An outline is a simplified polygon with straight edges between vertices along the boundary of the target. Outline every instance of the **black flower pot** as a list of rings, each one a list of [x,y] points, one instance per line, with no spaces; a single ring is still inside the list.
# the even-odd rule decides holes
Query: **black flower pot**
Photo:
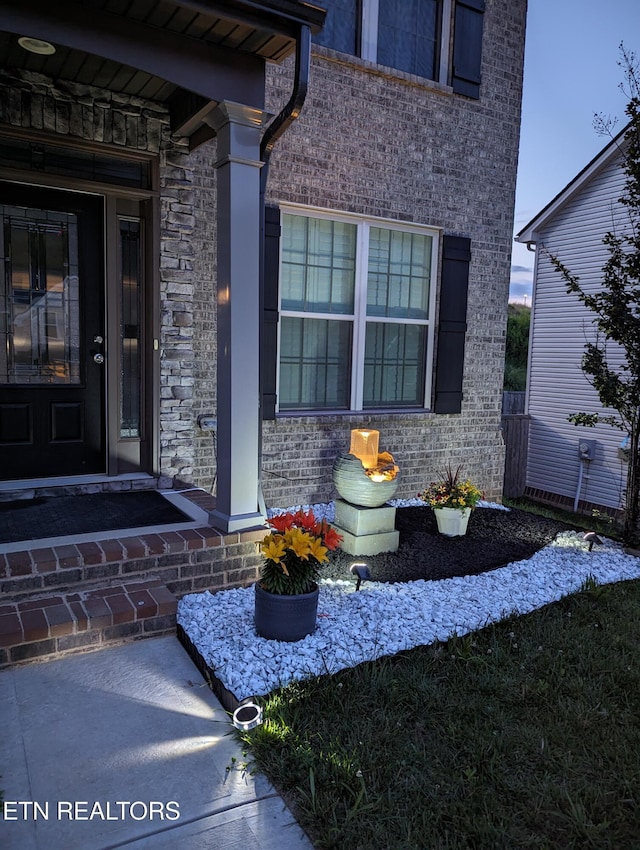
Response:
[[[255,627],[258,635],[268,639],[291,642],[300,640],[314,631],[316,624],[319,591],[317,585],[314,591],[306,594],[294,595],[281,595],[267,592],[257,582],[255,586]]]

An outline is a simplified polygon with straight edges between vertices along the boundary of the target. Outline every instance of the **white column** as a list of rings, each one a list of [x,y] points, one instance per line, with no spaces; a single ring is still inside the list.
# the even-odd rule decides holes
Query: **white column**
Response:
[[[259,146],[262,126],[267,116],[263,111],[235,103],[222,102],[211,115],[210,123],[217,133],[217,315],[217,507],[209,516],[213,526],[227,532],[238,531],[262,525],[265,519],[258,506],[259,459],[259,309],[260,167]]]

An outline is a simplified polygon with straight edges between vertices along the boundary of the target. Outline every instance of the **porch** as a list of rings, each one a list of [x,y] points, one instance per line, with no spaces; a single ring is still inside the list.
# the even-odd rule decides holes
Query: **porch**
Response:
[[[260,561],[255,543],[265,535],[262,528],[226,534],[210,526],[207,513],[215,508],[215,498],[202,489],[162,492],[172,503],[189,515],[186,522],[170,525],[56,537],[0,545],[0,668],[35,659],[44,659],[175,632],[177,599],[188,593],[247,585],[256,579]]]

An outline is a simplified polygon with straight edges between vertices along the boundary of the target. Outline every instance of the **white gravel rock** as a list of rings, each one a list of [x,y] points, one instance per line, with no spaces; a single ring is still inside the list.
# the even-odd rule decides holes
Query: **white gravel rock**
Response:
[[[393,584],[366,582],[356,594],[352,581],[321,581],[316,632],[293,644],[259,638],[254,629],[254,587],[188,595],[178,602],[178,621],[220,682],[240,700],[267,693],[294,680],[329,673],[402,650],[464,634],[511,615],[528,613],[579,589],[590,576],[600,584],[640,578],[640,559],[624,554],[620,545],[606,539],[590,553],[581,533],[565,532],[527,561],[520,561],[483,574],[435,581],[417,581]],[[332,520],[332,506],[296,506],[314,510],[315,514]]]

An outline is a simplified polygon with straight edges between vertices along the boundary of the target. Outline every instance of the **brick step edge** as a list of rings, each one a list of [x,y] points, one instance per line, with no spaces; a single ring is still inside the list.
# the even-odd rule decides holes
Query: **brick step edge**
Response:
[[[177,599],[158,578],[142,581],[117,584],[108,587],[0,604],[0,668],[32,659],[65,654],[69,652],[100,648],[113,643],[174,632],[176,624]]]

